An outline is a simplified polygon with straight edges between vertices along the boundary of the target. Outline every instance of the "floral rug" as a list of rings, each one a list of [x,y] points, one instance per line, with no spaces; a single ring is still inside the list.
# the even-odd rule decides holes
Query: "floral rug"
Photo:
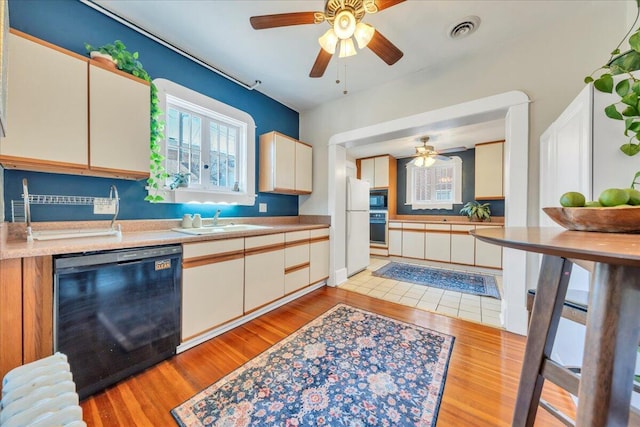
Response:
[[[435,426],[454,337],[348,306],[341,303],[171,411],[179,426],[406,426],[410,425]]]
[[[448,290],[500,299],[500,294],[494,277],[490,276],[442,269],[438,269],[426,267],[420,265],[391,262],[371,273],[372,275],[396,280],[406,282]]]

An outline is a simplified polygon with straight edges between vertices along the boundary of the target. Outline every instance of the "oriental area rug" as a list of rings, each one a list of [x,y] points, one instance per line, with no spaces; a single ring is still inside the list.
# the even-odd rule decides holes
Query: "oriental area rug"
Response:
[[[425,267],[420,265],[391,262],[371,273],[375,276],[432,287],[475,295],[485,296],[500,299],[500,294],[494,277],[490,276],[457,271]]]
[[[172,415],[180,426],[404,426],[410,425],[435,426],[454,338],[431,330],[345,305],[339,304],[217,382],[172,410]]]

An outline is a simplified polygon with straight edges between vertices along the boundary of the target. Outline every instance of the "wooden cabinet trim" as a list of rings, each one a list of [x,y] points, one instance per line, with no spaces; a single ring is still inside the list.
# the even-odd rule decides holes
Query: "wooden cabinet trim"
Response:
[[[328,280],[329,276],[325,276],[325,277],[319,279],[309,284],[311,285],[308,286],[311,286],[321,282],[324,281]]]
[[[249,256],[256,255],[269,252],[272,252],[285,249],[285,244],[283,243],[277,243],[277,244],[262,246],[244,250],[245,256]]]
[[[498,140],[496,141],[492,141],[480,143],[475,144],[475,147],[479,146],[495,144],[505,143],[505,140]]]
[[[148,173],[137,171],[124,170],[92,166],[90,165],[88,169],[92,171],[103,172],[111,176],[124,176],[129,177],[136,180],[141,179],[148,178],[150,174]]]
[[[53,44],[44,40],[38,38],[31,35],[15,29],[10,27],[10,33],[23,38],[57,51],[66,55],[70,56],[88,63],[90,60],[90,58],[81,55]]]
[[[470,235],[469,232],[469,230],[453,230],[449,233],[451,234],[460,235]]]
[[[322,236],[318,237],[310,238],[309,242],[310,244],[317,243],[330,240],[329,236]]]
[[[310,243],[310,239],[306,238],[308,239],[292,241],[288,242],[285,242],[285,247],[288,248],[299,246],[307,245]]]
[[[310,262],[306,262],[301,264],[290,267],[285,269],[285,275],[304,269],[310,267]]]
[[[4,377],[5,374],[12,369],[23,364],[22,360],[23,354],[23,316],[22,293],[22,259],[18,258],[1,260],[0,261],[0,376]]]
[[[449,230],[443,230],[431,229],[427,229],[426,228],[425,233],[436,234],[451,234],[451,231]]]
[[[228,261],[238,259],[244,258],[244,251],[240,250],[209,255],[184,259],[182,264],[183,268],[191,268],[200,266]]]
[[[53,161],[48,161],[39,159],[4,155],[0,155],[0,162],[6,166],[20,168],[26,166],[31,166],[40,167],[39,171],[47,168],[60,170],[61,169],[72,169],[86,172],[89,170],[87,165]]]
[[[93,60],[94,59],[89,59],[89,63],[91,66],[95,66],[103,69],[107,71],[112,72],[122,77],[124,77],[145,85],[150,87],[150,83],[144,80],[133,75],[118,69],[110,67],[101,62]]]
[[[390,227],[387,229],[390,231],[400,231],[404,230],[402,228]]]
[[[50,256],[23,258],[23,272],[22,276],[23,290],[23,363],[29,363],[53,354],[53,264],[51,255]]]
[[[483,196],[477,197],[474,199],[479,201],[482,200],[504,200],[505,198],[506,197],[501,195],[497,195],[495,196]]]

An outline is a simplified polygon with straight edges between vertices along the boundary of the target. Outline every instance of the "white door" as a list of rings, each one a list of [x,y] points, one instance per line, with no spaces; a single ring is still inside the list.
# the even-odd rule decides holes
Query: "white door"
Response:
[[[366,268],[369,264],[369,213],[366,211],[353,211],[347,213],[347,275],[350,276]]]

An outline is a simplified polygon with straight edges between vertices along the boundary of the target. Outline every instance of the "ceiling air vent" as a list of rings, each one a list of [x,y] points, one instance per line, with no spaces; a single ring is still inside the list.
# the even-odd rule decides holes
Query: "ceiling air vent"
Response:
[[[452,26],[449,32],[449,37],[452,39],[460,39],[465,37],[476,31],[480,23],[480,18],[476,16],[468,16],[458,23]]]

